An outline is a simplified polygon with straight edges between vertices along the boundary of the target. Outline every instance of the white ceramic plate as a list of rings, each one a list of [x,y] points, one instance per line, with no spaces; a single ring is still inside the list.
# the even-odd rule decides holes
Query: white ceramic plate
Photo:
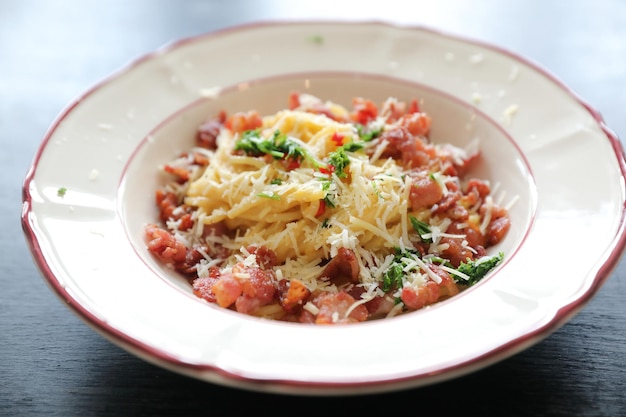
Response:
[[[174,43],[133,63],[85,93],[60,115],[46,135],[25,181],[22,223],[36,263],[53,290],[94,329],[137,356],[168,369],[214,383],[260,391],[310,395],[378,392],[425,385],[466,374],[506,358],[545,338],[582,308],[615,268],[624,248],[624,160],[619,139],[605,127],[599,115],[559,82],[536,65],[500,48],[422,28],[399,27],[381,23],[283,22],[243,26]],[[198,122],[223,108],[230,112],[257,108],[264,113],[286,107],[287,94],[294,88],[349,105],[353,95],[380,100],[392,94],[403,99],[418,97],[434,119],[433,140],[463,145],[478,137],[485,160],[475,173],[500,184],[501,198],[518,198],[511,211],[512,230],[496,250],[505,251],[506,262],[480,284],[447,301],[421,311],[391,319],[348,326],[311,326],[262,320],[223,310],[194,297],[187,283],[163,267],[146,252],[141,226],[157,218],[152,195],[158,184],[157,166],[190,146]]]

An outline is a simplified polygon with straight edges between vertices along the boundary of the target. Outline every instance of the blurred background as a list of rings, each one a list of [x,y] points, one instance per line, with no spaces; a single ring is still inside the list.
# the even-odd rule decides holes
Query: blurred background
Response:
[[[1,0],[0,5],[0,56],[2,60],[0,86],[3,93],[19,91],[26,95],[38,95],[57,101],[51,103],[56,111],[88,87],[132,60],[176,39],[261,20],[296,19],[380,20],[406,25],[421,25],[480,40],[491,42],[525,56],[547,68],[591,103],[600,106],[605,102],[626,100],[624,77],[626,65],[626,1],[595,0],[592,4],[586,0],[548,1],[510,0],[504,3],[485,0],[385,1],[331,0],[301,1],[277,0],[230,0],[226,1],[190,0],[79,1]],[[615,108],[600,108],[610,126],[622,123],[623,111]],[[19,103],[8,103],[2,100],[2,124],[11,113],[20,110]],[[50,119],[50,115],[34,112],[36,116]],[[47,88],[31,91],[41,85]],[[39,80],[36,84],[26,80]]]

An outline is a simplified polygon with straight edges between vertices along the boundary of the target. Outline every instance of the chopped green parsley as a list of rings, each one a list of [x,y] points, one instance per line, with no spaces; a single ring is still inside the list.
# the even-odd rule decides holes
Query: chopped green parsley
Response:
[[[319,35],[313,35],[308,37],[308,40],[313,43],[316,44],[320,45],[324,43],[324,38],[323,36],[318,34]]]
[[[470,286],[475,284],[481,280],[485,275],[499,264],[504,259],[504,255],[501,251],[497,255],[489,256],[485,256],[478,259],[461,263],[457,269],[460,272],[468,276],[468,280],[458,279],[455,275],[455,279],[458,282],[463,283]]]
[[[430,226],[426,223],[417,219],[413,216],[409,216],[409,218],[414,229],[419,235],[422,240],[427,243],[432,243],[432,238],[424,238],[424,236],[430,234],[431,232]]]
[[[393,289],[402,288],[403,284],[403,279],[406,275],[405,269],[407,265],[405,259],[418,255],[418,251],[408,250],[402,251],[398,248],[396,248],[396,252],[393,260],[390,266],[382,275],[382,287],[383,291],[387,292]]]
[[[291,159],[300,162],[305,160],[312,164],[316,169],[323,165],[297,141],[276,130],[271,138],[266,138],[260,135],[259,130],[249,130],[244,132],[235,142],[234,151],[240,150],[250,156],[258,156],[269,155],[276,159]]]
[[[358,126],[357,124],[357,131],[358,135],[364,142],[368,142],[380,136],[383,130],[383,128],[371,129],[371,130],[359,124]]]
[[[275,200],[280,200],[280,195],[270,192],[264,192],[257,194],[258,197],[270,199]]]

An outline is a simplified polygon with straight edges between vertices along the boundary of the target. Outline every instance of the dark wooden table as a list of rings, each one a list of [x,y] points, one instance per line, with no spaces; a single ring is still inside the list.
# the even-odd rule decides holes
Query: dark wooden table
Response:
[[[608,125],[622,137],[626,134],[626,2],[620,0],[574,1],[538,1],[518,0],[503,2],[461,0],[360,2],[319,0],[312,2],[268,0],[188,1],[182,0],[85,1],[1,0],[0,5],[0,150],[0,220],[3,232],[0,237],[0,416],[149,416],[241,413],[246,408],[255,413],[293,415],[348,411],[353,415],[397,414],[418,415],[575,416],[626,416],[626,263],[621,262],[608,281],[578,315],[546,339],[528,350],[479,372],[436,385],[396,393],[342,398],[297,397],[254,393],[216,386],[175,374],[146,363],[102,338],[69,310],[47,286],[32,261],[20,225],[21,187],[25,174],[44,133],[59,112],[80,93],[136,57],[176,39],[257,20],[307,18],[378,19],[405,24],[419,24],[497,44],[541,64],[602,113]]]

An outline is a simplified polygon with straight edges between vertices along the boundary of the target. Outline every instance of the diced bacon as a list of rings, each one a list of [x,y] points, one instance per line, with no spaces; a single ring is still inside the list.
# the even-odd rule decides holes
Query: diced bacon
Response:
[[[418,103],[416,99],[413,99],[410,104],[408,111],[409,114],[416,113],[420,112],[420,108]]]
[[[179,221],[178,230],[184,231],[190,229],[194,223],[191,216],[192,208],[183,204],[179,204],[178,198],[174,192],[165,192],[162,190],[158,190],[155,194],[155,199],[160,211],[160,219],[164,221],[171,221],[169,220]]]
[[[241,112],[236,113],[228,118],[223,125],[232,132],[235,133],[241,133],[250,130],[256,129],[262,126],[262,119],[257,111],[253,110],[245,113]]]
[[[211,150],[215,150],[217,147],[217,138],[223,125],[226,120],[226,113],[223,111],[219,113],[218,118],[211,119],[200,125],[196,134],[196,141],[199,146]]]
[[[187,255],[187,248],[180,242],[169,232],[154,225],[148,225],[145,229],[148,242],[147,246],[150,251],[155,254],[166,263],[173,264],[184,262]]]
[[[394,297],[387,294],[383,295],[377,295],[363,304],[367,308],[369,315],[368,320],[383,317],[389,313],[393,309],[396,304]],[[354,286],[346,292],[357,300],[360,300],[365,292],[364,288],[360,286]]]
[[[428,281],[424,284],[418,287],[404,287],[401,294],[401,299],[407,308],[413,310],[417,310],[437,302],[443,297],[450,297],[455,295],[460,291],[448,273],[435,265],[431,265],[430,267],[434,273],[441,278],[441,283],[438,284],[433,281]]]
[[[248,296],[244,294],[238,297],[235,301],[235,311],[245,314],[252,315],[261,307],[265,305],[259,299],[252,297]]]
[[[467,193],[471,192],[475,189],[479,197],[484,199],[488,195],[490,194],[491,190],[490,185],[486,181],[478,179],[472,178],[467,183]]]
[[[294,279],[288,282],[284,280],[284,285],[288,288],[282,292],[280,298],[280,302],[286,312],[291,313],[295,311],[299,311],[305,303],[311,294],[311,292],[300,280]]]
[[[277,263],[277,258],[275,252],[265,246],[261,246],[257,247],[255,246],[251,246],[247,248],[248,253],[255,254],[257,264],[263,269],[268,269],[274,267]]]
[[[486,246],[486,240],[484,236],[479,231],[478,227],[474,227],[469,225],[461,228],[458,221],[454,221],[449,226],[446,231],[448,234],[455,235],[463,235],[469,246],[475,248],[479,246]]]
[[[441,251],[441,256],[449,260],[452,265],[456,268],[463,262],[468,260],[473,260],[475,255],[466,245],[463,245],[463,239],[457,238],[442,237],[440,243],[442,245],[447,245],[447,248]]]
[[[203,225],[203,231],[202,235],[204,239],[205,238],[211,236],[223,236],[227,235],[229,231],[228,228],[224,222],[219,222],[206,225],[208,224]]]
[[[473,207],[478,203],[480,199],[480,195],[477,189],[473,188],[461,197],[460,202],[459,200],[460,205],[467,209],[469,209]]]
[[[250,277],[239,279],[241,286],[243,295],[260,301],[261,305],[265,305],[273,301],[276,290],[273,278],[273,272],[254,267],[247,267],[242,272]]]
[[[389,97],[383,104],[380,112],[380,116],[385,118],[385,119],[388,124],[392,124],[406,114],[406,103],[399,101],[393,97]]]
[[[168,231],[160,228],[155,225],[147,225],[145,231],[148,242],[147,246],[149,250],[164,262],[183,274],[190,275],[196,273],[196,265],[203,257],[202,252],[197,248],[187,248],[183,243],[179,241]],[[208,248],[203,246],[202,251],[207,252]]]
[[[188,275],[197,273],[196,265],[201,261],[204,257],[199,247],[195,247],[191,249],[187,249],[185,260],[174,265],[176,270],[183,273]],[[204,246],[201,248],[204,253],[208,252],[208,247]]]
[[[206,155],[199,152],[194,152],[192,155],[193,160],[193,164],[199,166],[204,167],[208,166],[209,162],[209,160],[207,156]]]
[[[447,210],[445,214],[447,217],[454,221],[461,222],[466,222],[469,217],[469,212],[464,206],[459,204],[455,204],[455,205]]]
[[[461,196],[461,193],[457,192],[452,192],[454,193],[449,193],[441,198],[437,203],[437,208],[431,213],[436,214],[443,214],[457,207],[457,202]]]
[[[440,297],[450,297],[456,295],[459,291],[458,287],[448,272],[447,272],[438,265],[432,264],[430,266],[431,270],[441,278],[441,282],[438,284],[440,291]]]
[[[190,170],[186,168],[169,165],[165,165],[163,169],[164,169],[164,171],[176,177],[178,182],[182,184],[188,181],[190,177]]]
[[[491,246],[496,244],[500,242],[506,235],[511,226],[509,217],[501,217],[491,221],[488,227],[486,232],[487,238],[487,245]]]
[[[382,155],[384,157],[390,157],[397,160],[401,160],[403,164],[415,168],[426,166],[436,155],[436,150],[433,146],[426,143],[421,137],[413,135],[406,127],[401,126],[385,130],[378,140],[387,142],[387,145]]]
[[[427,176],[419,176],[414,178],[412,184],[409,194],[410,205],[414,210],[420,208],[429,207],[440,201],[443,197],[443,191],[438,182]]]
[[[227,308],[234,304],[237,299],[241,296],[243,290],[239,280],[238,280],[230,274],[222,274],[219,280],[212,285],[212,292],[214,293],[216,302],[219,306]]]
[[[434,281],[429,281],[417,288],[411,287],[404,287],[401,294],[401,299],[407,308],[414,310],[420,309],[427,305],[433,304],[437,302],[439,298],[439,289],[437,285]]]
[[[432,121],[430,117],[425,113],[419,113],[411,113],[404,116],[399,119],[398,123],[399,125],[406,128],[412,135],[425,137],[426,139],[430,133],[430,129]]]
[[[466,175],[474,164],[474,163],[480,159],[480,152],[474,152],[461,161],[460,165],[457,161],[452,160],[452,165],[449,166],[449,171],[444,172],[446,175],[450,175],[462,177]]]
[[[321,291],[312,298],[311,302],[317,307],[319,311],[315,319],[315,324],[345,324],[365,321],[369,315],[367,309],[364,305],[359,305],[352,309],[346,318],[346,314],[356,301],[355,299],[344,291],[340,291],[336,293]]]
[[[209,270],[209,277],[196,278],[192,282],[193,293],[200,298],[204,299],[215,304],[217,300],[215,294],[212,290],[213,286],[218,280],[220,274],[218,268],[214,267]]]
[[[336,114],[324,103],[318,98],[313,96],[296,92],[292,92],[289,96],[288,101],[288,106],[290,110],[304,111],[309,113],[323,115],[334,121],[342,122],[346,122],[345,118],[340,114]]]
[[[506,209],[493,203],[490,207],[490,220],[486,230],[485,229],[486,243],[488,246],[492,246],[500,242],[508,232],[510,228],[510,220]],[[486,205],[482,205],[478,211],[483,218],[486,214],[488,209]]]
[[[176,194],[172,192],[166,192],[160,189],[156,191],[155,196],[156,203],[159,209],[160,215],[160,220],[166,221],[172,218],[174,210],[179,206],[179,200]]]
[[[368,311],[371,318],[384,317],[395,307],[396,303],[393,297],[387,295],[382,296],[378,296],[364,304]]]
[[[337,255],[330,260],[326,265],[321,275],[321,277],[329,278],[332,282],[338,285],[346,280],[349,282],[358,282],[360,270],[357,257],[351,249],[343,248],[339,248]]]
[[[301,106],[300,99],[300,94],[297,92],[293,92],[289,94],[288,99],[288,106],[289,110],[294,110]]]

